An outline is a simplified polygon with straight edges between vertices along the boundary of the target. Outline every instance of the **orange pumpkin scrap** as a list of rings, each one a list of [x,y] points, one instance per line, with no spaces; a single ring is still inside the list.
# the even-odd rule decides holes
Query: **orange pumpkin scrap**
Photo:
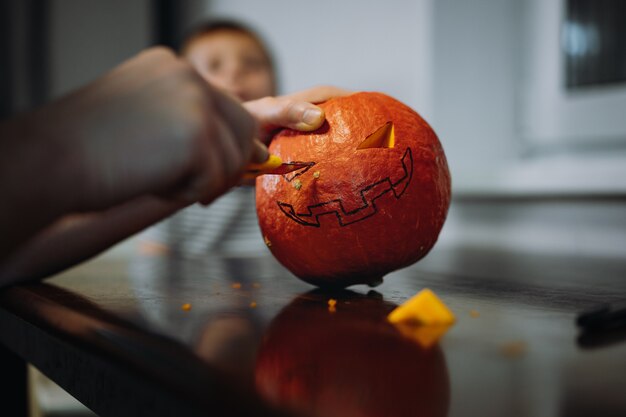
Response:
[[[450,325],[454,324],[456,320],[454,315],[446,305],[429,289],[423,289],[389,314],[388,319],[391,323],[407,322],[419,325],[429,326],[438,325]]]
[[[306,168],[282,176],[268,175],[257,178],[257,210],[261,229],[272,253],[283,265],[300,278],[315,285],[341,287],[363,283],[374,285],[381,282],[384,275],[392,271],[412,264],[426,255],[435,243],[446,218],[450,200],[450,177],[443,149],[434,131],[415,111],[391,97],[378,93],[358,93],[349,96],[332,99],[320,105],[326,113],[326,123],[314,132],[302,132],[286,129],[276,134],[270,145],[270,152],[287,162],[300,161],[309,163]]]
[[[417,342],[424,348],[429,348],[436,344],[446,333],[450,327],[455,323],[456,319],[451,310],[437,297],[435,293],[428,289],[424,289],[395,309],[388,315],[387,319],[405,336]]]

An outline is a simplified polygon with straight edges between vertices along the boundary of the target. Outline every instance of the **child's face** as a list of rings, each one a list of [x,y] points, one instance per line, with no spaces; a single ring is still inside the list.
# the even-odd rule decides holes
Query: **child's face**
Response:
[[[204,35],[192,41],[185,51],[184,55],[206,80],[210,83],[229,92],[244,101],[252,100],[275,94],[271,69],[263,52],[255,40],[247,34],[231,30],[222,30]]]

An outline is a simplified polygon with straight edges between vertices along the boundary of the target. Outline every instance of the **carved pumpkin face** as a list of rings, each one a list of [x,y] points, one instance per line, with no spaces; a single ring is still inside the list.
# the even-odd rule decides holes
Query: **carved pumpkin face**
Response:
[[[417,113],[395,99],[379,93],[358,93],[350,96],[333,99],[321,104],[326,114],[326,123],[318,130],[307,133],[284,129],[274,137],[269,149],[285,161],[304,161],[310,164],[304,169],[281,176],[265,175],[257,179],[257,211],[262,232],[267,245],[278,260],[298,277],[315,285],[343,287],[359,283],[378,284],[388,272],[410,265],[423,257],[434,245],[445,220],[450,200],[450,177],[443,149],[433,130]]]

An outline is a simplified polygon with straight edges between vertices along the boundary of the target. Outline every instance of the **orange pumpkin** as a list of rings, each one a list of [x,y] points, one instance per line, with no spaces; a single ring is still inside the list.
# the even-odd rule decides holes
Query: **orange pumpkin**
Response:
[[[385,94],[365,92],[332,99],[320,105],[325,111],[326,123],[313,133],[282,129],[272,140],[269,150],[284,160],[309,162],[307,167],[283,176],[265,175],[257,179],[256,203],[260,226],[266,243],[275,257],[296,276],[315,285],[343,287],[361,283],[376,285],[389,272],[412,264],[425,256],[435,243],[446,218],[450,200],[450,177],[443,149],[434,131],[416,112]]]

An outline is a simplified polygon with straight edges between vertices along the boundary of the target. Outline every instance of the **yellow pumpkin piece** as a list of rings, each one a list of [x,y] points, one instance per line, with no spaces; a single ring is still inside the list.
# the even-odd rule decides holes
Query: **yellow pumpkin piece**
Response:
[[[427,326],[438,325],[452,325],[455,321],[455,316],[441,300],[430,289],[424,289],[395,309],[388,315],[388,320],[393,323],[405,322]]]
[[[182,305],[181,308],[184,311],[190,311],[191,309],[191,305],[190,303],[186,303]]]
[[[424,348],[429,348],[437,343],[442,336],[446,333],[450,326],[451,325],[429,325],[431,326],[416,325],[412,323],[402,322],[394,323],[394,327],[399,330],[403,336],[413,340]]]
[[[329,299],[328,302],[328,308],[329,312],[333,313],[336,312],[336,308],[337,300],[333,299]]]

